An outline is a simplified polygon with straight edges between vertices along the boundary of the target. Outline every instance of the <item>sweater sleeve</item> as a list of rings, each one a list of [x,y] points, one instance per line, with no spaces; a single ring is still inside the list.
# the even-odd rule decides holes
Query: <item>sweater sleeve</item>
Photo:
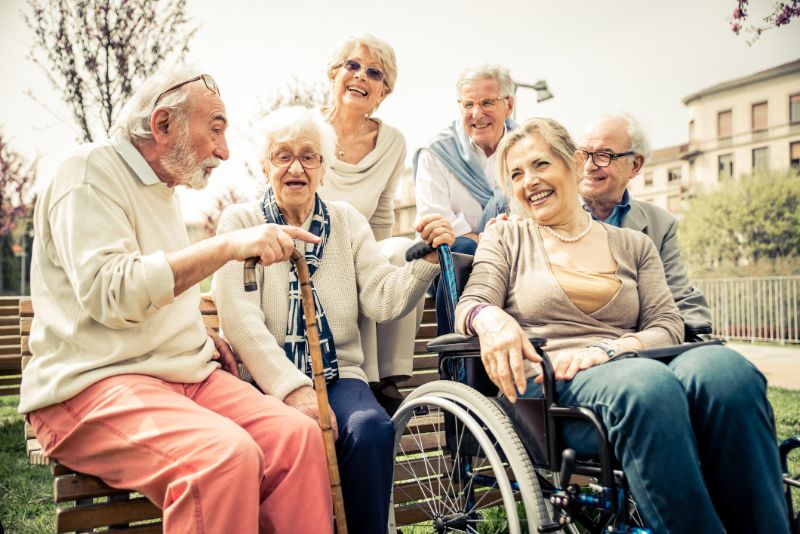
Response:
[[[124,208],[116,203],[98,187],[85,183],[71,189],[54,204],[47,215],[52,232],[53,262],[62,267],[82,308],[97,322],[109,328],[120,329],[138,326],[150,316],[174,301],[174,277],[164,252],[160,251],[145,255],[141,252],[134,227]]]
[[[394,211],[394,199],[399,181],[405,167],[406,147],[405,140],[398,131],[396,143],[402,143],[400,154],[391,171],[391,175],[379,197],[375,211],[371,217],[369,223],[372,229],[376,241],[381,241],[392,236],[392,232],[395,220]]]
[[[466,286],[456,308],[456,332],[466,334],[466,319],[473,308],[480,304],[487,304],[504,308],[509,287],[510,265],[507,248],[504,244],[507,232],[513,223],[498,221],[487,229],[482,236],[474,257],[472,271]]]
[[[219,313],[221,329],[235,352],[263,391],[281,400],[288,394],[302,386],[311,386],[313,382],[292,363],[265,324],[264,304],[270,297],[264,283],[264,267],[256,265],[257,277],[260,282],[258,291],[245,292],[242,284],[243,261],[230,261],[216,273],[214,296]],[[221,216],[218,227],[218,235],[259,224],[254,217],[248,217],[247,205],[235,205],[226,209]]]
[[[364,315],[380,323],[397,318],[407,313],[419,302],[430,283],[439,271],[439,266],[421,259],[407,263],[401,267],[393,266],[382,253],[362,215],[349,206],[344,206],[351,239],[353,258],[358,288],[359,308]]]
[[[641,342],[645,349],[681,343],[683,335],[683,321],[667,285],[663,265],[652,241],[641,233],[636,236],[636,251],[637,287],[640,305],[637,332],[622,337],[634,336]]]

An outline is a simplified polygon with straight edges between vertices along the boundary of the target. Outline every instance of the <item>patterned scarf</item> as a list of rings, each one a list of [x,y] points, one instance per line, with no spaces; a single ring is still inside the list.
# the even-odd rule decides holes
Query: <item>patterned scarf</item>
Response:
[[[329,383],[339,378],[339,372],[334,339],[313,282],[313,276],[319,266],[330,231],[330,218],[324,203],[316,193],[314,210],[309,232],[321,238],[320,244],[304,243],[305,248],[304,252],[311,278],[311,287],[323,360],[325,380]],[[309,377],[313,377],[305,320],[302,307],[300,286],[295,265],[292,262],[289,274],[289,311],[284,346],[284,350],[288,358]],[[268,186],[261,206],[266,222],[283,225],[287,224],[277,205],[273,190]]]

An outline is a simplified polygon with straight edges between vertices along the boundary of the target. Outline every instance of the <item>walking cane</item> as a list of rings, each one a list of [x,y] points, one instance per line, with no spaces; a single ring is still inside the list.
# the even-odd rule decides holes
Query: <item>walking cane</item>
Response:
[[[347,534],[347,529],[343,498],[338,467],[333,432],[330,419],[330,412],[322,358],[320,349],[319,336],[310,283],[310,274],[303,254],[296,249],[292,253],[291,258],[295,265],[301,288],[302,302],[308,342],[311,358],[314,387],[316,394],[320,420],[325,447],[334,508],[336,529],[337,534]],[[245,263],[243,276],[245,291],[252,291],[257,289],[255,273],[256,258],[249,258]]]

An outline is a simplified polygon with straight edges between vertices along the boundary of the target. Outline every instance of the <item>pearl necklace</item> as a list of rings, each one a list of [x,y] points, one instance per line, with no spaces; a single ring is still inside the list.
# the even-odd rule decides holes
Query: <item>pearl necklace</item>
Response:
[[[591,215],[587,213],[588,219],[588,224],[582,232],[576,236],[572,237],[565,237],[555,232],[552,228],[548,226],[544,226],[537,224],[537,228],[542,228],[544,229],[557,239],[563,242],[568,243],[572,243],[576,242],[580,240],[588,234],[591,229],[592,225],[592,219]]]

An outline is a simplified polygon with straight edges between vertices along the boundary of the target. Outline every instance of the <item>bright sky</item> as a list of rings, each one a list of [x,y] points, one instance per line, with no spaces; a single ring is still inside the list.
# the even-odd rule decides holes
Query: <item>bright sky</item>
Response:
[[[735,0],[423,0],[308,0],[304,1],[188,0],[189,15],[201,26],[191,44],[190,62],[217,78],[232,126],[229,136],[232,157],[216,170],[209,189],[214,192],[235,184],[244,194],[252,188],[242,162],[255,160],[255,149],[249,138],[249,128],[259,100],[272,94],[294,76],[308,82],[325,80],[325,67],[334,48],[350,33],[368,31],[392,44],[398,57],[399,73],[396,91],[385,100],[376,115],[405,134],[410,152],[458,114],[454,83],[461,69],[484,61],[506,65],[518,82],[532,83],[544,78],[555,98],[537,105],[533,91],[519,90],[517,117],[548,116],[560,121],[574,134],[579,134],[583,124],[602,112],[628,110],[642,120],[657,148],[687,141],[687,120],[682,98],[705,87],[800,58],[800,21],[766,32],[752,47],[729,30],[728,18],[737,4]],[[19,13],[26,8],[25,0],[0,0],[0,65],[2,69],[0,125],[13,147],[29,157],[40,156],[43,183],[61,154],[75,144],[76,133],[24,93],[29,89],[62,118],[69,115],[37,67],[25,58],[32,38]],[[210,201],[207,193],[182,194],[187,218],[193,220]],[[751,19],[757,21],[768,13],[774,0],[751,0]]]

